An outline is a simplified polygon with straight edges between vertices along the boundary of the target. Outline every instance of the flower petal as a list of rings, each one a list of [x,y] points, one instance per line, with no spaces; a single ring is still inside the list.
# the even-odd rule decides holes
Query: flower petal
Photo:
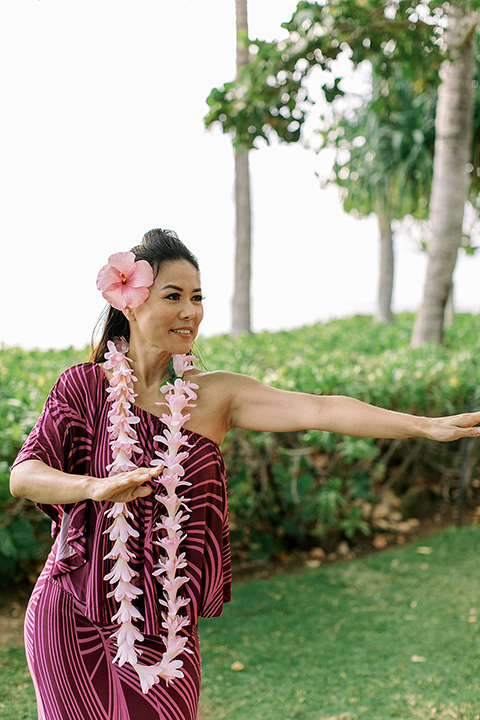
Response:
[[[138,655],[133,646],[128,644],[123,644],[118,646],[117,653],[112,662],[118,662],[119,667],[122,667],[125,663],[129,663],[133,666],[137,665]]]
[[[133,308],[137,307],[145,302],[149,295],[149,289],[145,287],[133,287],[128,281],[122,288],[122,296],[125,303],[124,307],[128,307]]]
[[[129,252],[118,252],[111,255],[108,259],[108,265],[112,266],[119,272],[124,272],[128,275],[134,270],[135,262],[135,256],[133,252],[127,251]]]
[[[128,306],[124,298],[122,290],[123,286],[120,284],[118,288],[116,288],[112,285],[107,289],[102,292],[102,294],[105,299],[113,307],[119,310],[123,310]],[[113,287],[115,289],[109,289]]]
[[[114,286],[120,285],[122,281],[118,271],[114,268],[109,265],[104,265],[100,270],[97,277],[96,283],[97,289],[103,292],[105,290],[109,287],[113,285]]]
[[[135,261],[135,255],[131,252],[120,252],[109,256],[108,264],[101,268],[96,281],[97,287],[102,293],[105,299],[116,309],[123,310],[127,307],[137,307],[145,301],[149,294],[148,288],[152,285],[154,280],[152,268],[148,262],[144,260]]]
[[[146,260],[138,260],[136,262],[129,280],[133,287],[150,287],[154,281],[152,266]]]

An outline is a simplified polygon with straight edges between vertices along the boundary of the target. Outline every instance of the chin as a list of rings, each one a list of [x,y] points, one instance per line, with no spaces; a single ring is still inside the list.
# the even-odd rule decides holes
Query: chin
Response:
[[[172,349],[173,347],[172,353],[181,354],[188,354],[195,340],[191,338],[177,338],[175,342],[171,344]]]

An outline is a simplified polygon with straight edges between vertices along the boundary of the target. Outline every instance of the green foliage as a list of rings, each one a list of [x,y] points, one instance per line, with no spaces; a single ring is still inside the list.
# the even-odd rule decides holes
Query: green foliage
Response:
[[[401,496],[418,478],[427,478],[435,492],[455,495],[460,476],[461,442],[442,445],[420,440],[391,441],[348,437],[317,431],[277,434],[234,431],[226,439],[222,449],[227,464],[233,547],[254,558],[284,549],[328,543],[333,530],[349,539],[369,532],[371,520],[360,511],[368,503],[377,502],[385,484],[394,482],[394,490]],[[377,324],[369,317],[355,317],[285,332],[260,334],[233,339],[223,336],[201,341],[200,347],[208,370],[223,369],[247,374],[282,389],[329,395],[349,395],[376,405],[414,414],[436,416],[466,411],[469,397],[479,407],[480,369],[477,364],[478,348],[477,317],[460,314],[447,334],[445,347],[427,346],[416,349],[409,348],[413,316],[402,313],[390,327]],[[474,443],[471,462],[480,452]]]
[[[348,437],[319,431],[271,434],[237,430],[228,435],[222,447],[229,481],[229,503],[233,550],[242,557],[260,558],[298,547],[322,545],[326,548],[343,537],[352,540],[371,531],[372,522],[366,508],[379,501],[386,483],[400,496],[420,477],[436,492],[454,497],[459,484],[462,443],[437,444],[418,439],[395,441]],[[445,347],[429,346],[416,349],[409,348],[413,316],[401,313],[390,326],[376,324],[371,317],[359,316],[284,332],[266,333],[234,339],[224,336],[199,340],[199,350],[208,371],[219,369],[248,374],[281,389],[328,395],[349,395],[379,406],[422,415],[441,415],[466,411],[469,397],[476,408],[480,406],[478,388],[480,384],[478,317],[460,314],[447,332]],[[43,353],[4,349],[0,351],[1,398],[0,403],[0,425],[6,441],[2,446],[0,485],[0,560],[6,577],[27,575],[45,551],[40,542],[48,543],[47,522],[29,502],[10,499],[8,491],[8,467],[40,412],[47,393],[61,370],[84,359],[85,353],[69,351]],[[473,468],[480,451],[472,442],[471,461]]]
[[[200,340],[199,347],[208,370],[222,369],[234,372],[241,372],[283,389],[331,395],[348,394],[365,401],[407,412],[414,412],[420,408],[429,409],[432,414],[445,410],[445,403],[461,408],[465,406],[468,391],[478,385],[476,358],[478,351],[477,317],[465,314],[457,315],[453,326],[447,330],[445,348],[430,346],[414,349],[409,347],[413,315],[406,313],[397,315],[394,323],[386,327],[377,323],[369,316],[357,316],[275,333],[265,332],[233,339],[225,335]],[[305,445],[313,438],[327,449],[332,449],[334,442],[351,442],[340,437],[334,441],[330,434],[305,434]]]
[[[443,10],[442,5],[435,6],[433,14],[424,20],[422,13],[416,14],[415,7],[426,4],[419,1],[399,0],[394,5],[388,0],[334,0],[330,3],[301,1],[290,21],[282,25],[289,33],[285,40],[268,42],[256,40],[250,42],[250,61],[237,81],[213,90],[207,101],[211,108],[205,120],[207,126],[220,122],[224,131],[234,133],[234,145],[253,148],[258,137],[268,142],[270,131],[286,142],[297,142],[311,101],[304,82],[311,69],[321,70],[317,77],[326,101],[330,102],[344,93],[341,85],[342,75],[335,62],[342,53],[350,58],[355,67],[366,60],[372,64],[375,74],[388,78],[401,65],[405,76],[413,81],[421,78],[423,83],[434,86],[438,83],[438,71],[442,56],[441,36],[443,32],[440,20]]]
[[[44,559],[50,542],[49,535],[50,522],[34,508],[33,503],[22,499],[16,500],[11,497],[9,491],[9,469],[19,450],[39,416],[48,393],[61,372],[71,365],[86,360],[86,351],[76,351],[71,348],[61,351],[41,351],[35,350],[27,352],[17,348],[0,348],[0,436],[2,440],[0,447],[0,585],[5,585],[14,578],[20,581],[29,576]]]
[[[70,365],[85,360],[87,351],[76,351],[72,348],[61,351],[48,351],[44,352],[37,350],[26,352],[17,348],[0,348],[0,433],[2,440],[0,448],[0,461],[11,461],[23,443],[29,431],[36,421],[41,411],[47,395],[60,373]]]
[[[384,223],[410,214],[418,218],[426,217],[432,179],[435,101],[440,65],[448,54],[444,33],[448,3],[417,0],[335,0],[316,2],[301,0],[289,21],[282,26],[289,34],[280,41],[246,40],[251,58],[238,80],[213,89],[207,100],[209,111],[205,119],[207,128],[219,122],[224,132],[232,133],[235,147],[258,148],[258,140],[268,142],[272,134],[288,143],[299,141],[303,124],[314,101],[309,95],[306,77],[319,88],[329,110],[320,112],[327,145],[338,150],[330,181],[340,186],[346,211],[382,214]],[[367,62],[373,73],[373,98],[364,102],[352,112],[352,99],[342,82],[345,66],[337,62],[340,57],[356,68]],[[470,183],[472,204],[478,209],[480,144],[479,84],[476,76]],[[480,1],[468,2],[455,2],[469,13],[478,9]],[[471,255],[475,250],[471,237],[465,237],[461,244]],[[346,93],[347,101],[339,112],[334,106]],[[471,28],[474,33],[476,20],[471,18]],[[333,110],[334,118],[325,118]]]
[[[45,517],[41,516],[24,501],[20,501],[17,507],[4,504],[3,508],[0,513],[0,559],[2,570],[0,578],[0,586],[8,584],[13,578],[17,581],[33,577],[38,567],[43,561],[49,549],[49,535],[50,521]],[[19,511],[18,506],[22,510],[21,515],[15,516]]]
[[[407,80],[399,68],[390,78],[373,76],[373,98],[354,107],[345,106],[338,110],[333,109],[334,119],[323,133],[323,147],[335,150],[335,158],[331,174],[325,183],[339,186],[344,208],[347,212],[355,211],[361,215],[376,214],[399,220],[408,214],[424,219],[427,214],[433,170],[436,92],[430,88],[426,91],[419,93],[418,84]]]

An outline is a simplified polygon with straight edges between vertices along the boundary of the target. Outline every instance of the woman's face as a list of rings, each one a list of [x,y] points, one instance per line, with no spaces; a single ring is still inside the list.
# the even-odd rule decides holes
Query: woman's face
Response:
[[[165,262],[161,265],[154,283],[150,288],[150,295],[143,304],[133,309],[128,309],[125,313],[130,323],[130,332],[131,342],[137,342],[142,346],[150,345],[159,351],[165,351],[175,354],[183,354],[189,352],[192,344],[198,333],[198,329],[203,316],[202,297],[199,274],[193,265],[185,260]]]

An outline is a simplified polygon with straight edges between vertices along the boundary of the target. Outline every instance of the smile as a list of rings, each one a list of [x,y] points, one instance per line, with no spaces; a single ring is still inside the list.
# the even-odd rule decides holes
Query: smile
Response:
[[[180,329],[176,330],[172,330],[171,332],[175,333],[175,334],[186,337],[190,337],[192,333],[192,330],[190,329]]]

